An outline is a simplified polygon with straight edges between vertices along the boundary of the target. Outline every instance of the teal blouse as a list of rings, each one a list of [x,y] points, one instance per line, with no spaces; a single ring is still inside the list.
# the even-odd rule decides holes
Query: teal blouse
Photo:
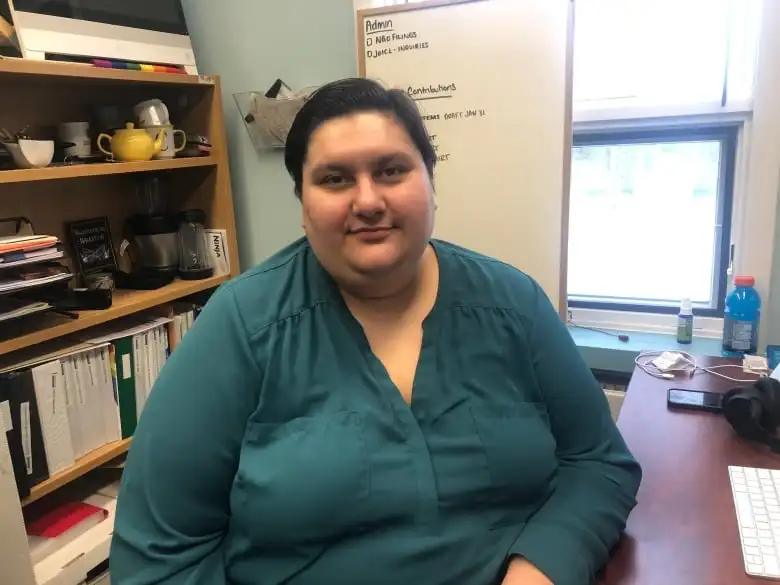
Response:
[[[508,265],[441,241],[432,241],[441,268],[438,298],[423,326],[423,342],[410,406],[403,400],[305,238],[219,289],[169,360],[147,402],[130,451],[120,494],[110,561],[114,585],[490,585],[500,582],[510,557],[526,557],[557,585],[589,584],[619,538],[634,502],[642,473],[612,422],[606,399],[546,296],[532,279]]]

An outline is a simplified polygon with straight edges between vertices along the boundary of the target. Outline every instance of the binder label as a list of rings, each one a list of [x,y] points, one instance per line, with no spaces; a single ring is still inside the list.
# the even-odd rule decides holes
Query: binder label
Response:
[[[127,353],[122,356],[122,379],[125,380],[131,378],[131,364],[130,355],[131,354]]]
[[[66,371],[66,361],[62,360],[60,363],[61,369],[61,373],[65,394],[66,408],[70,410],[73,406],[72,397],[72,389],[69,384]]]
[[[58,391],[57,384],[57,376],[54,372],[51,377],[51,393],[52,411],[52,415],[56,417],[57,389]]]
[[[86,403],[84,392],[83,384],[82,382],[83,378],[79,371],[78,359],[73,359],[72,363],[76,376],[76,382],[75,387],[78,399],[78,403],[80,407],[85,407]]]
[[[33,463],[32,454],[31,435],[30,402],[21,402],[20,409],[21,438],[27,475],[31,475],[33,472]]]
[[[104,349],[100,353],[100,359],[101,363],[100,367],[103,379],[104,386],[107,386],[109,384],[110,368],[108,361],[108,351]]]
[[[9,432],[13,430],[13,424],[11,416],[10,403],[9,401],[0,402],[0,422],[5,432]]]
[[[95,378],[93,368],[93,363],[91,357],[89,353],[86,354],[87,370],[89,374],[89,379],[91,386],[95,387]]]

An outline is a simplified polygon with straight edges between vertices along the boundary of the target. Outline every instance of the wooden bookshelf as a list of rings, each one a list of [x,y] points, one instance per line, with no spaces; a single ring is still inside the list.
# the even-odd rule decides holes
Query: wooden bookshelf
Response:
[[[225,230],[231,273],[198,281],[177,280],[157,290],[114,290],[112,307],[103,311],[80,311],[76,320],[52,314],[13,323],[0,324],[0,356],[12,361],[21,353],[36,352],[39,345],[143,311],[164,308],[167,304],[216,287],[240,272],[220,81],[214,76],[195,76],[95,68],[90,66],[0,58],[0,126],[14,133],[26,127],[33,138],[51,139],[58,123],[96,119],[96,111],[108,105],[116,108],[122,120],[132,121],[132,108],[135,103],[154,98],[163,100],[169,108],[172,124],[190,134],[207,136],[212,145],[211,156],[130,163],[106,163],[68,166],[58,165],[29,170],[0,170],[0,218],[24,216],[30,219],[37,232],[58,236],[70,255],[67,222],[100,217],[107,217],[116,249],[124,235],[127,217],[139,212],[136,196],[140,181],[152,173],[160,178],[169,213],[198,208],[206,213],[206,228]],[[130,439],[108,444],[77,460],[74,465],[33,487],[29,496],[20,502],[11,476],[0,474],[0,508],[5,511],[41,500],[69,483],[128,451]],[[18,514],[0,514],[0,534],[6,535],[18,530]],[[0,566],[6,562],[0,550]]]
[[[190,281],[176,280],[172,284],[156,290],[144,291],[115,290],[112,307],[106,310],[78,311],[78,320],[65,317],[57,318],[61,322],[55,325],[37,330],[0,342],[0,356],[67,335],[164,304],[218,286],[227,280],[228,276],[217,276],[209,279]]]
[[[53,166],[36,169],[21,169],[0,171],[0,184],[4,184],[63,179],[84,178],[113,175],[150,172],[215,166],[217,162],[214,157],[204,157],[182,158],[167,160],[154,160],[146,162],[124,162]]]
[[[31,488],[30,495],[21,501],[23,507],[38,500],[119,456],[124,455],[129,449],[132,439],[126,439],[105,445],[78,459],[74,465],[54,475]]]

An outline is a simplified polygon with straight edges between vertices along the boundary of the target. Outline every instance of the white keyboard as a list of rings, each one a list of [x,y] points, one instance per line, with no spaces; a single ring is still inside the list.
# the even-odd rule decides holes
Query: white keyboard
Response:
[[[729,466],[729,476],[735,505],[744,562],[747,575],[780,580],[780,470],[774,470]]]

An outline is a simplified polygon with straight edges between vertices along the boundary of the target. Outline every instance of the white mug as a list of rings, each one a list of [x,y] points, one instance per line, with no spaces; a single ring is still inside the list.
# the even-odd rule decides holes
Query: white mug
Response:
[[[170,124],[170,116],[167,106],[160,99],[152,99],[140,103],[133,107],[133,112],[138,120],[139,126],[144,127],[166,126]]]
[[[92,145],[89,133],[89,122],[71,122],[69,123],[63,123],[58,125],[58,137],[62,142],[73,143],[75,146],[65,147],[64,151],[65,157],[89,157],[92,153]]]
[[[144,128],[151,137],[156,140],[157,136],[162,132],[164,133],[163,146],[160,152],[154,154],[154,159],[166,159],[175,157],[175,154],[182,151],[186,147],[187,139],[187,135],[183,130],[175,129],[170,125],[162,125],[158,126],[153,126]],[[181,135],[182,139],[180,147],[176,147],[176,136]]]

